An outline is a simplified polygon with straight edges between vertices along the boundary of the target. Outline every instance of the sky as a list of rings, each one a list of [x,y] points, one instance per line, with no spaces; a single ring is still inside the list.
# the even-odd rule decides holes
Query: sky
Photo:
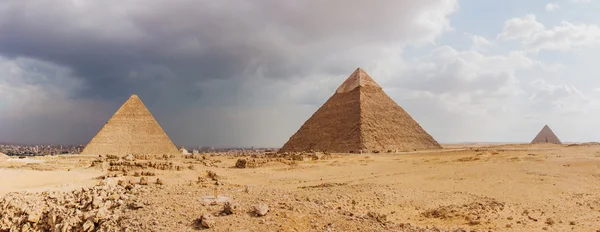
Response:
[[[547,123],[564,142],[600,141],[600,65],[600,0],[502,0],[326,0],[219,0],[101,0],[2,0],[0,4],[0,143],[41,143],[86,144],[132,93],[138,95],[176,145],[281,147],[334,92],[336,88],[358,67],[365,69],[375,81],[429,133],[440,143],[479,142],[529,142]]]

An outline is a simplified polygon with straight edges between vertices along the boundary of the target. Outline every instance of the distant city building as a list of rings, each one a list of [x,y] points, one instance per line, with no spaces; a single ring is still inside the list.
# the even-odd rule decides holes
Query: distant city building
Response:
[[[190,154],[188,150],[186,149],[184,149],[186,148],[182,146],[179,150],[182,154]]]
[[[71,154],[79,154],[83,148],[83,145],[41,145],[33,144],[35,145],[12,144],[0,144],[0,152],[4,153],[10,156],[41,156],[48,155]]]

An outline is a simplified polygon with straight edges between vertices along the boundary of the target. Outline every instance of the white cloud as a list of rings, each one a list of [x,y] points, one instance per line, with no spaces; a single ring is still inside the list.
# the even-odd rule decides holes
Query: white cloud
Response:
[[[527,44],[528,48],[534,51],[547,50],[555,50],[566,51],[594,46],[600,44],[600,28],[598,25],[586,24],[581,24],[577,25],[567,22],[561,22],[558,26],[535,34],[528,40],[525,43]]]
[[[549,50],[566,51],[599,45],[600,43],[600,26],[593,24],[575,24],[565,21],[552,28],[547,28],[542,24],[537,21],[535,15],[527,15],[521,18],[513,18],[506,21],[503,32],[497,36],[499,39],[508,40],[519,40],[525,47],[527,51],[537,52],[543,50]]]
[[[472,50],[479,51],[487,51],[491,48],[496,46],[496,45],[487,39],[481,36],[477,35],[473,35],[472,37],[471,35],[472,44],[473,44],[471,48]]]
[[[540,62],[527,57],[524,52],[514,51],[499,55],[486,55],[474,50],[467,50],[461,51],[449,46],[440,46],[428,55],[418,59],[406,61],[402,64],[403,70],[396,70],[399,76],[385,83],[384,86],[393,87],[407,94],[398,97],[411,99],[422,98],[427,99],[433,105],[439,106],[441,110],[454,113],[470,115],[488,115],[500,110],[505,110],[503,104],[497,104],[498,100],[516,97],[522,92],[517,74],[520,70],[540,69],[545,66]]]
[[[580,112],[580,110],[586,109],[585,105],[587,105],[593,102],[587,97],[577,88],[575,86],[563,84],[555,85],[557,84],[551,84],[542,79],[538,79],[530,83],[534,90],[533,94],[529,99],[533,101],[533,105],[537,106],[541,109],[567,111],[575,111]]]
[[[506,40],[515,39],[525,39],[530,37],[534,34],[545,29],[544,25],[538,22],[535,15],[530,14],[520,18],[514,18],[510,19],[505,22],[503,32],[497,36],[500,39]]]
[[[589,3],[592,1],[590,0],[570,0],[571,2],[578,3]]]
[[[549,12],[552,12],[557,10],[560,9],[560,5],[557,3],[547,3],[545,6],[545,10]]]

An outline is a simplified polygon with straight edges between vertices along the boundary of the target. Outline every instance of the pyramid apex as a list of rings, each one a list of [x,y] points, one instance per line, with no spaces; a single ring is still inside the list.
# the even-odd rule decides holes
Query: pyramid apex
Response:
[[[336,91],[338,93],[342,93],[349,92],[360,86],[364,87],[367,86],[371,86],[379,88],[382,88],[360,67],[358,67],[338,88]]]
[[[140,98],[137,96],[139,95],[133,94],[129,97],[132,98]]]
[[[542,128],[545,129],[549,129],[551,128],[547,125],[546,125]]]

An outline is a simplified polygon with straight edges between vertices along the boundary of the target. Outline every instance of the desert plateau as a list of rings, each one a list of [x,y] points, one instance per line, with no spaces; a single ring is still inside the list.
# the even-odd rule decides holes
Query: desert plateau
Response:
[[[307,153],[290,155],[260,154],[245,156],[220,154],[187,155],[156,157],[69,155],[36,158],[44,162],[28,163],[12,160],[0,162],[2,177],[0,231],[42,230],[93,231],[325,231],[600,231],[600,146],[596,144],[562,145],[546,144],[524,145],[446,145],[443,150],[398,153],[356,154]]]

